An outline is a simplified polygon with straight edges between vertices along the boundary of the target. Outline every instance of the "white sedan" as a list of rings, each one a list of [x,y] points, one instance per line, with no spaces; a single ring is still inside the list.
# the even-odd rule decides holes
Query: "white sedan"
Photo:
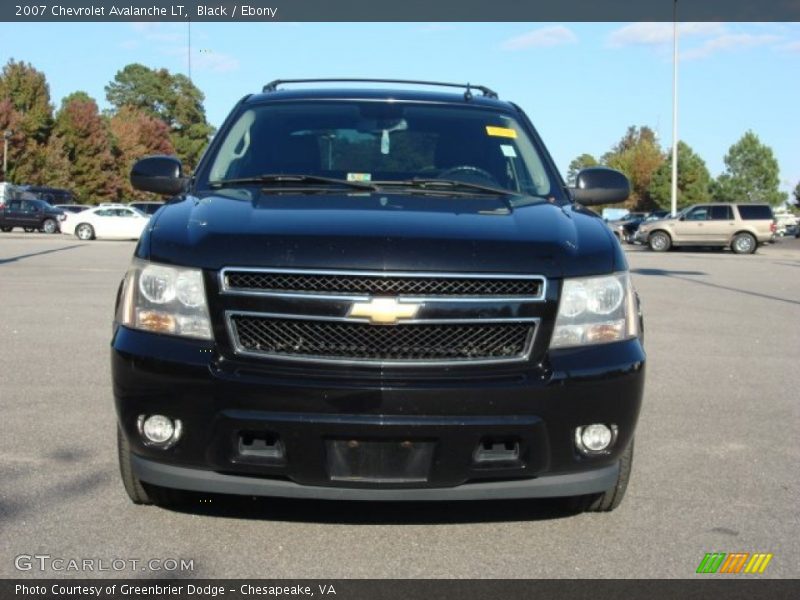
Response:
[[[80,240],[90,240],[98,238],[117,239],[138,239],[149,220],[149,216],[134,208],[122,206],[101,206],[78,213],[67,213],[65,219],[60,222],[61,233],[77,236]]]

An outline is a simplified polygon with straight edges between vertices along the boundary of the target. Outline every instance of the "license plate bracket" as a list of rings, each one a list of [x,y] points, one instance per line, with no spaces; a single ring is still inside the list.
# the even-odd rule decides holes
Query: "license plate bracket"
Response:
[[[428,481],[435,445],[435,441],[417,440],[378,440],[342,439],[328,439],[326,443],[328,475],[332,481],[340,481],[378,483],[407,483]]]

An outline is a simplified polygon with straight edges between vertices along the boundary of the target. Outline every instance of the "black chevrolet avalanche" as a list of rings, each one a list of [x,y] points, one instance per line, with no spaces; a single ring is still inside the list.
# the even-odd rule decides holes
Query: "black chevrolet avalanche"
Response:
[[[189,492],[352,500],[463,500],[562,497],[576,510],[610,511],[620,503],[630,477],[635,429],[643,393],[645,366],[641,315],[622,249],[602,220],[584,205],[624,201],[630,191],[627,179],[617,171],[597,167],[581,171],[573,188],[566,187],[536,131],[522,110],[485,87],[405,81],[392,90],[383,85],[341,87],[340,80],[278,80],[240,101],[218,131],[191,177],[184,177],[179,160],[164,156],[143,157],[130,172],[134,188],[171,197],[143,234],[118,294],[112,346],[113,387],[119,426],[118,447],[122,481],[133,502],[169,505],[197,497]]]

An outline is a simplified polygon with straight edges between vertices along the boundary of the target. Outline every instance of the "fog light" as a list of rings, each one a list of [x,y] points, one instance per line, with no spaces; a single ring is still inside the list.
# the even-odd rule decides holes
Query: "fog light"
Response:
[[[615,425],[595,424],[576,428],[575,441],[578,450],[584,454],[595,454],[606,453],[613,444],[617,436],[617,428]]]
[[[147,445],[155,445],[164,448],[169,447],[176,443],[181,435],[182,427],[180,420],[173,420],[163,415],[149,415],[151,416],[140,415],[137,423],[140,433],[143,437]]]

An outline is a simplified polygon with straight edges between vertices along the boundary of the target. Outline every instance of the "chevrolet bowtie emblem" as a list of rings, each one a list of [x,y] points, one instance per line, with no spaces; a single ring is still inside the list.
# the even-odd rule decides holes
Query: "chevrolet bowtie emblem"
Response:
[[[395,324],[401,319],[411,319],[415,317],[421,306],[419,303],[402,303],[393,298],[374,298],[367,302],[354,302],[348,314],[349,317],[361,317],[368,318],[371,324]]]

